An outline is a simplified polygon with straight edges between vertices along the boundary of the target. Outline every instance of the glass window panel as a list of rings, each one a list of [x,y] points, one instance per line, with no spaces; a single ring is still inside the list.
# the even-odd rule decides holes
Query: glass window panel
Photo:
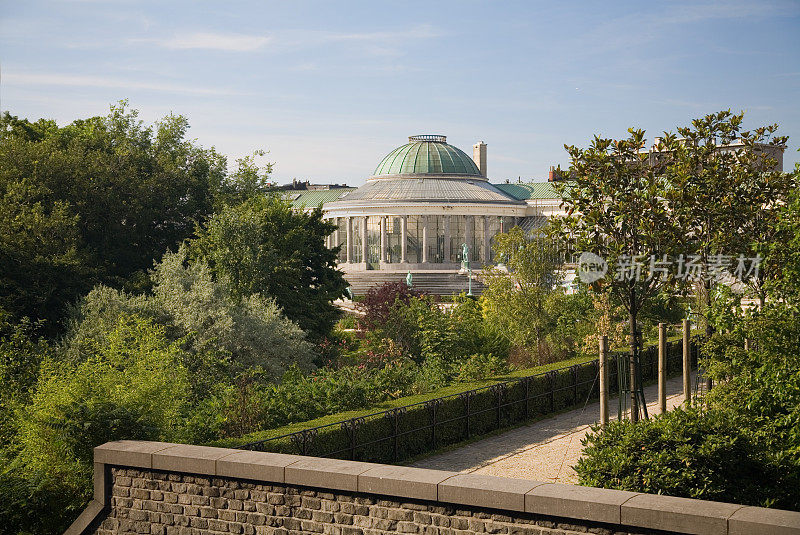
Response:
[[[355,263],[363,262],[362,251],[363,253],[362,244],[362,235],[363,217],[351,217],[352,227],[352,261]]]
[[[367,251],[368,257],[366,262],[373,263],[378,263],[380,258],[380,240],[381,236],[380,227],[380,216],[371,216],[367,218]]]

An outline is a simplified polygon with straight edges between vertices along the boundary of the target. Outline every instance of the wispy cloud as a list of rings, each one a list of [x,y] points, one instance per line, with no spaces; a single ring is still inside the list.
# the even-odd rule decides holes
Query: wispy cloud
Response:
[[[159,47],[176,50],[204,49],[237,52],[249,52],[263,49],[268,45],[271,50],[289,50],[311,48],[337,44],[356,45],[361,52],[374,55],[399,55],[403,47],[411,42],[432,39],[445,34],[430,25],[424,24],[405,29],[373,32],[338,32],[311,30],[287,30],[275,32],[269,35],[256,35],[208,32],[185,32],[162,38],[139,38],[128,41],[134,43],[150,43]]]
[[[225,89],[201,87],[168,83],[146,82],[108,77],[85,75],[75,75],[52,73],[19,73],[11,72],[3,74],[3,81],[11,85],[28,86],[56,86],[79,87],[91,87],[136,89],[172,93],[202,95],[242,95],[246,93]]]
[[[229,33],[199,32],[192,33],[180,33],[166,39],[141,39],[136,41],[152,42],[159,46],[170,49],[184,50],[197,49],[214,50],[236,52],[247,52],[261,49],[273,39],[263,35],[253,35]]]

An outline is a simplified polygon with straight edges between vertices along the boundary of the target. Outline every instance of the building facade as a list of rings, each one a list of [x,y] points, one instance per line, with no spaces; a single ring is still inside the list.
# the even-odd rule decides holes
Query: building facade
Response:
[[[446,142],[445,135],[419,135],[409,137],[408,143],[393,150],[379,163],[374,173],[361,187],[344,191],[311,192],[297,196],[293,201],[295,205],[310,208],[322,205],[325,215],[338,228],[329,238],[329,247],[341,246],[338,265],[346,273],[373,270],[388,271],[458,271],[466,255],[475,269],[494,262],[493,243],[496,236],[514,225],[535,226],[558,209],[558,199],[552,184],[491,184],[487,177],[487,145],[481,141],[473,147],[473,158]]]

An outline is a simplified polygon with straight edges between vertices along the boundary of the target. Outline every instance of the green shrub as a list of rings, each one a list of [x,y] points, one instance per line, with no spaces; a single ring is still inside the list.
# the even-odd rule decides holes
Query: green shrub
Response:
[[[766,454],[742,422],[729,413],[716,410],[702,412],[696,408],[685,410],[679,408],[659,417],[633,424],[628,421],[610,423],[603,432],[596,428],[584,440],[585,449],[576,469],[583,485],[762,506],[797,507],[798,492],[795,478],[787,477],[783,468]]]
[[[509,371],[509,366],[507,360],[496,356],[490,353],[486,354],[478,353],[470,356],[457,366],[457,374],[456,378],[460,382],[476,381],[488,377],[505,374]]]
[[[92,448],[110,440],[129,439],[178,441],[186,439],[184,422],[188,407],[189,382],[178,345],[168,341],[162,328],[143,318],[122,315],[103,338],[95,342],[84,340],[93,349],[86,359],[78,363],[45,361],[29,406],[16,413],[17,433],[14,445],[3,452],[7,466],[0,478],[3,505],[0,509],[0,520],[21,524],[3,525],[17,531],[63,531],[91,495]],[[39,507],[34,515],[21,515],[11,510],[15,503]]]
[[[800,324],[800,314],[782,304],[767,305],[763,310],[736,318],[726,315],[727,331],[718,331],[702,347],[700,363],[716,386],[697,403],[703,404],[686,411],[680,410],[637,424],[612,424],[602,432],[596,430],[587,436],[583,459],[575,466],[582,483],[643,492],[657,492],[673,495],[800,510],[800,360],[796,348]],[[641,371],[647,378],[652,372],[654,355],[644,352]],[[750,351],[743,350],[745,338],[754,342]]]

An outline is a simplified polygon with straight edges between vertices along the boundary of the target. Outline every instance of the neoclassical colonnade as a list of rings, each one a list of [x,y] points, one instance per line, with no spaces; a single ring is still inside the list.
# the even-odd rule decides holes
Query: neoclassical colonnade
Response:
[[[340,244],[339,264],[378,264],[388,269],[394,264],[417,265],[424,264],[432,267],[436,264],[456,264],[462,261],[463,244],[468,244],[470,260],[478,264],[488,264],[494,260],[492,248],[494,237],[514,224],[515,217],[477,215],[358,215],[328,218],[336,225],[336,230],[328,237],[327,244],[330,249]]]

